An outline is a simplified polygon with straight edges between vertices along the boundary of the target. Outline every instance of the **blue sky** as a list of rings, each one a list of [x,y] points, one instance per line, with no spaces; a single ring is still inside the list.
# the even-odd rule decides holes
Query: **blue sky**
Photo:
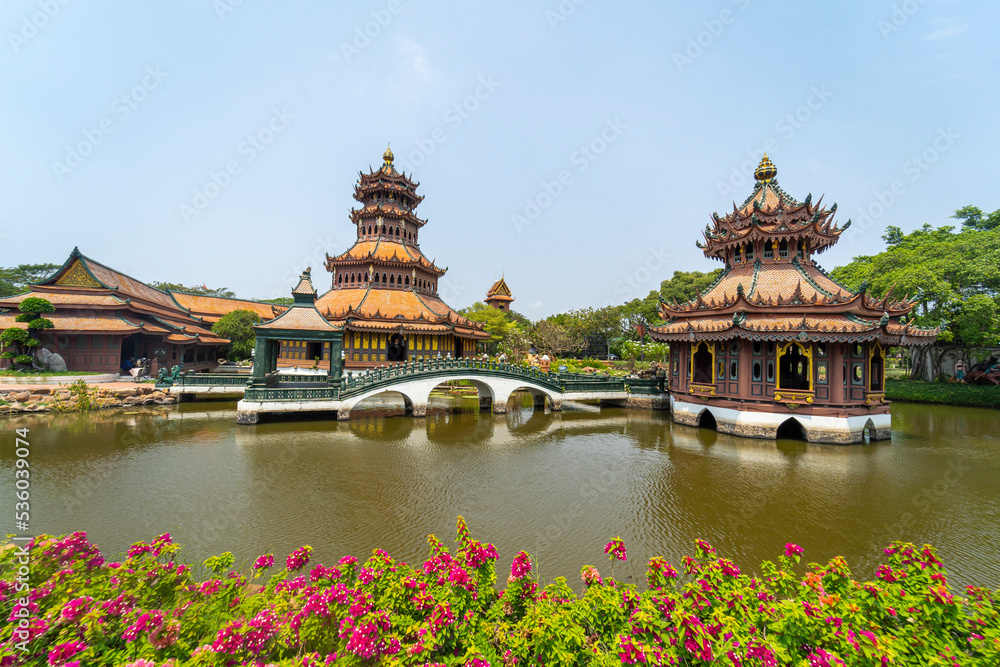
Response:
[[[801,200],[809,191],[839,205],[837,220],[853,219],[852,235],[818,259],[827,269],[882,248],[884,226],[946,225],[953,210],[967,204],[1000,209],[996,173],[1000,3],[941,0],[809,2],[722,0],[700,3],[567,0],[472,3],[397,0],[347,3],[216,0],[152,3],[9,0],[0,6],[0,265],[63,261],[73,248],[141,279],[231,287],[242,297],[286,296],[299,270],[310,264],[318,285],[327,285],[322,256],[348,248],[355,234],[348,218],[357,171],[378,166],[388,141],[401,165],[421,183],[422,250],[450,270],[439,286],[455,308],[477,301],[503,272],[517,299],[513,307],[533,319],[572,308],[606,305],[646,294],[674,271],[716,268],[694,246],[712,211],[725,211],[749,195],[752,169],[767,148],[783,188]]]

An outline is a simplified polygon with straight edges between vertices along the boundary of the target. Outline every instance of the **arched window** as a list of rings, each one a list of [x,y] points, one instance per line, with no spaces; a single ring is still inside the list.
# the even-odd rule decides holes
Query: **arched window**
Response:
[[[801,390],[810,391],[812,387],[811,368],[811,353],[798,343],[792,342],[778,348],[778,385],[779,389]]]
[[[691,382],[699,384],[713,384],[714,356],[714,345],[707,342],[700,342],[695,345],[692,356],[692,369]]]
[[[755,256],[754,244],[753,243],[746,245],[745,254],[745,258],[748,263],[753,260]]]
[[[383,285],[386,284],[387,279],[387,275],[388,274],[384,273],[382,275],[382,283]]]
[[[774,255],[773,246],[773,241],[769,240],[764,243],[763,250],[763,255],[765,259],[772,259]]]
[[[392,273],[389,277],[389,284],[391,285],[395,285],[395,275],[393,274]]]
[[[381,234],[384,235],[386,234],[386,228],[384,224],[381,229]]]
[[[407,275],[407,277],[405,277],[405,286],[408,287],[409,287],[410,283],[410,279]]]
[[[398,237],[400,236],[400,232],[399,228],[395,228],[394,236]]]
[[[353,274],[351,274],[351,276],[350,280],[351,284],[354,284],[355,282],[355,275]]]
[[[872,347],[869,353],[869,391],[882,391],[884,387],[884,355],[880,344],[875,343]]]
[[[338,275],[338,284],[342,284],[343,280],[343,274],[339,274],[341,275]]]

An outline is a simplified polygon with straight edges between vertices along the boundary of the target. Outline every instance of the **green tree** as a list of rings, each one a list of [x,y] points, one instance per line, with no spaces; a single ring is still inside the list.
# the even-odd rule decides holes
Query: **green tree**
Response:
[[[478,302],[458,311],[461,315],[474,322],[482,324],[484,329],[491,337],[488,346],[493,352],[514,324],[509,310],[503,311],[492,307],[482,302]]]
[[[186,286],[182,284],[166,282],[151,282],[150,285],[155,288],[164,291],[170,291],[183,292],[200,295],[233,298],[236,296],[233,291],[225,287],[215,288],[209,288],[206,286]]]
[[[551,320],[547,319],[538,322],[534,327],[533,339],[538,350],[543,353],[555,356],[561,356],[565,353],[579,351],[581,340],[577,337],[573,336],[566,327]]]
[[[1000,226],[1000,208],[987,216],[980,208],[969,205],[956,210],[951,217],[962,221],[962,225],[966,228],[984,231],[995,229]]]
[[[26,330],[19,327],[11,327],[0,333],[0,341],[4,348],[2,358],[10,359],[16,367],[23,370],[35,366],[37,348],[40,344],[39,335],[41,331],[54,328],[53,322],[41,315],[55,312],[55,308],[48,300],[37,297],[30,297],[22,300],[19,305],[19,314],[15,317],[15,321],[26,324]]]
[[[232,360],[241,360],[250,358],[255,342],[256,335],[253,327],[262,321],[259,315],[253,311],[243,310],[234,310],[221,317],[212,327],[213,333],[230,340],[227,352],[227,357]]]
[[[44,263],[42,264],[22,264],[15,267],[5,268],[0,268],[0,296],[8,296],[26,292],[31,284],[43,281],[55,272],[61,265]]]
[[[684,303],[696,297],[696,293],[704,294],[712,284],[716,281],[723,270],[722,268],[709,272],[689,271],[691,272],[675,271],[670,279],[662,281],[659,289],[651,291],[646,298],[633,300],[630,304],[648,323],[658,323],[662,322],[659,312],[660,299],[668,303]]]
[[[886,250],[876,255],[854,257],[852,262],[833,271],[831,276],[853,290],[865,285],[871,296],[882,297],[892,288],[897,298],[907,294],[918,299],[912,320],[921,326],[941,327],[938,342],[965,347],[967,352],[997,338],[998,326],[989,314],[1000,298],[1000,227],[987,227],[978,209],[966,207],[955,213],[964,222],[960,231],[951,226],[933,227],[928,223],[902,236],[890,227],[885,235],[893,241]],[[940,359],[945,348],[937,347],[932,350],[914,350],[914,371],[930,379],[941,374]]]

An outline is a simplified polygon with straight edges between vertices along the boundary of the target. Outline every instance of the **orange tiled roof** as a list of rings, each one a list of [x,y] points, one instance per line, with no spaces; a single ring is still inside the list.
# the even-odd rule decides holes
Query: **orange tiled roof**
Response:
[[[350,319],[349,327],[378,327],[388,329],[414,327],[424,330],[433,325],[435,330],[451,330],[477,338],[489,337],[479,325],[461,316],[438,297],[427,294],[420,294],[410,289],[373,288],[367,289],[333,289],[322,295],[316,303],[317,307],[329,320],[342,323]],[[377,325],[376,322],[384,322],[385,326]]]
[[[46,318],[52,321],[56,330],[70,332],[133,332],[139,330],[138,326],[123,319],[113,312],[95,312],[84,315],[77,314],[73,311],[63,312],[45,314]],[[27,328],[27,324],[15,322],[16,312],[0,314],[0,330],[12,327]]]
[[[35,290],[22,294],[5,297],[0,297],[0,307],[16,308],[19,303],[28,297],[37,297],[46,299],[55,306],[66,305],[109,306],[122,306],[126,301],[115,296],[109,291],[103,290],[93,293],[76,293],[42,289],[42,291]]]
[[[224,315],[237,310],[248,310],[257,314],[264,319],[271,319],[284,311],[288,307],[253,301],[222,297],[176,292],[169,292],[181,306],[210,323],[214,323]]]

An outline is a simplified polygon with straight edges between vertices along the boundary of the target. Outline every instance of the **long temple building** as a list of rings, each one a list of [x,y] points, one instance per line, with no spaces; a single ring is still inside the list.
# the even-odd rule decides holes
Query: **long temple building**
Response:
[[[415,192],[419,185],[393,166],[394,156],[387,148],[380,169],[360,172],[353,196],[361,206],[350,211],[350,221],[356,228],[356,242],[342,254],[326,258],[326,268],[331,274],[330,289],[316,299],[315,307],[334,326],[344,328],[344,368],[363,369],[411,359],[418,360],[449,356],[457,358],[475,355],[477,342],[490,338],[481,325],[465,318],[448,306],[439,296],[438,284],[447,269],[439,267],[424,255],[419,244],[419,233],[426,223],[414,211],[424,198]],[[329,347],[301,341],[282,341],[277,367],[308,366],[329,359]]]
[[[63,357],[68,370],[111,373],[118,372],[128,358],[147,358],[152,362],[154,374],[158,368],[182,364],[186,370],[199,370],[214,367],[228,340],[212,333],[211,327],[223,314],[238,309],[253,310],[266,319],[272,318],[285,309],[264,303],[160,290],[87,257],[75,247],[68,259],[52,276],[30,287],[27,293],[0,298],[0,330],[10,327],[27,327],[14,321],[20,301],[29,297],[41,297],[53,304],[56,312],[46,315],[55,327],[41,333],[40,346]]]
[[[649,331],[653,339],[670,343],[669,382],[673,420],[683,424],[714,427],[723,432],[749,437],[772,438],[790,435],[817,442],[850,443],[890,437],[890,408],[884,394],[886,355],[889,346],[919,346],[934,343],[938,329],[923,329],[905,321],[916,301],[887,295],[879,300],[868,295],[863,284],[857,293],[833,280],[814,261],[815,256],[834,245],[850,223],[841,228],[833,220],[836,204],[827,209],[809,196],[798,202],[778,186],[776,169],[766,155],[755,172],[755,187],[748,198],[724,217],[714,214],[699,246],[707,257],[723,262],[726,269],[711,288],[688,303],[661,303],[660,312],[666,323]]]

